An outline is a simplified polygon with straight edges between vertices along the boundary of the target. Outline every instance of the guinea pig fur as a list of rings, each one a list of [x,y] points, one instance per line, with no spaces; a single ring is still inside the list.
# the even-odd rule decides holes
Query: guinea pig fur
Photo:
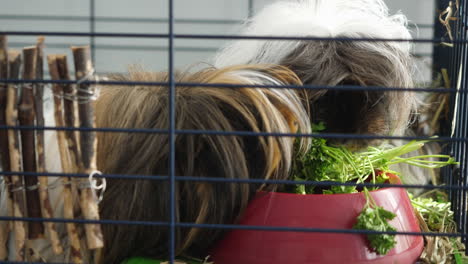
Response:
[[[355,90],[351,91],[318,89],[307,89],[312,122],[325,121],[327,132],[338,133],[382,135],[403,135],[417,106],[415,94],[407,91],[377,91],[374,87],[408,88],[413,86],[412,77],[414,66],[410,51],[411,46],[409,41],[351,41],[343,38],[384,39],[411,39],[405,16],[401,14],[389,15],[388,9],[382,0],[297,0],[276,2],[267,6],[252,18],[246,21],[238,33],[243,36],[260,36],[342,38],[338,40],[235,40],[219,51],[214,58],[214,65],[218,67],[239,64],[273,63],[283,65],[294,71],[305,85],[319,86],[336,86],[347,85],[368,87],[369,90]],[[329,141],[334,143],[347,145],[350,149],[360,149],[370,144],[376,145],[381,141],[361,140],[340,140]]]
[[[307,113],[294,90],[257,88],[195,87],[177,85],[175,93],[176,130],[201,130],[267,132],[291,133],[299,130],[306,133],[311,131]],[[175,176],[213,177],[231,179],[287,179],[292,161],[294,137],[179,134],[175,137]],[[257,184],[217,183],[190,181],[176,181],[175,198],[176,221],[188,223],[223,224],[234,223],[258,190],[275,190],[275,186]],[[97,127],[126,128],[169,129],[169,91],[167,86],[150,86],[140,85],[135,87],[121,86],[103,87],[96,105]],[[145,175],[169,175],[168,165],[170,152],[168,134],[160,133],[151,134],[133,133],[99,133],[98,138],[98,166],[105,173]],[[169,183],[164,181],[133,179],[108,179],[106,192],[100,206],[101,219],[151,221],[169,221]],[[169,233],[167,226],[115,225],[102,225],[105,242],[101,263],[118,263],[131,256],[162,258],[167,257]],[[255,85],[272,85],[291,84],[300,85],[300,81],[294,73],[282,66],[234,66],[221,69],[210,68],[194,73],[176,73],[174,81],[184,83]],[[192,228],[182,228],[176,227],[176,254],[204,258],[209,250],[225,231],[218,229]],[[168,73],[151,73],[138,70],[125,75],[111,76],[112,80],[125,81],[168,82]],[[306,151],[309,141],[304,138],[301,151]]]

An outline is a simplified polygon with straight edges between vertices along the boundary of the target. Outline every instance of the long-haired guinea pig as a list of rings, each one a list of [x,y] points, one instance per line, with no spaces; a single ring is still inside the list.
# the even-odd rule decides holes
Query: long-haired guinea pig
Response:
[[[176,85],[175,94],[175,130],[239,131],[291,133],[299,130],[304,133],[310,133],[310,123],[305,108],[294,90],[242,87],[242,85],[300,85],[300,81],[294,73],[282,66],[247,66],[231,66],[223,69],[210,68],[194,73],[176,73],[175,81],[181,83],[221,84],[235,84],[241,86],[232,88]],[[192,134],[183,133],[175,136],[175,176],[211,177],[233,179],[286,179],[292,162],[294,138],[289,137]],[[256,184],[222,183],[187,181],[176,181],[175,192],[176,221],[186,223],[225,224],[234,223],[255,193],[260,189],[273,190],[275,186]],[[167,86],[138,85],[133,87],[127,86],[115,86],[103,87],[96,105],[96,121],[98,127],[160,129],[165,130],[169,128],[169,90]],[[136,175],[167,175],[170,153],[169,135],[165,133],[99,133],[98,138],[98,166],[103,173],[112,173]],[[168,181],[133,179],[107,179],[107,188],[100,206],[101,219],[145,221],[169,221],[170,209],[169,204],[170,190]],[[105,242],[101,263],[118,263],[132,256],[164,258],[168,253],[169,230],[167,226],[115,225],[102,225]],[[209,248],[223,235],[223,230],[217,229],[187,228],[176,227],[175,254],[204,258]],[[112,76],[112,80],[125,81],[168,82],[168,73],[151,73],[133,69],[128,75]],[[308,144],[305,138],[300,151],[306,151]]]
[[[412,76],[414,65],[410,52],[410,41],[373,41],[321,40],[235,40],[217,53],[214,59],[214,65],[218,67],[237,64],[273,63],[283,65],[294,71],[305,85],[322,86],[350,85],[371,87],[368,91],[361,90],[347,91],[342,90],[308,89],[308,93],[312,122],[325,121],[326,132],[339,133],[381,135],[403,135],[417,104],[414,93],[403,91],[372,91],[373,87],[409,88],[413,86]],[[279,1],[267,6],[242,26],[239,34],[247,36],[278,36],[330,38],[399,39],[411,39],[405,16],[401,14],[389,15],[388,9],[382,0],[297,0],[295,1]],[[344,144],[353,149],[358,149],[377,142],[366,140],[334,140],[335,143]]]

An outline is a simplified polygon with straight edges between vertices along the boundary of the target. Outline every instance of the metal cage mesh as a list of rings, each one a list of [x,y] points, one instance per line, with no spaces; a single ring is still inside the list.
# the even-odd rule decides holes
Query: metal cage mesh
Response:
[[[177,223],[175,215],[175,182],[182,181],[243,182],[255,183],[264,182],[282,184],[293,184],[293,181],[280,181],[225,179],[190,177],[178,177],[175,173],[175,135],[182,134],[231,135],[246,136],[258,135],[335,138],[343,137],[360,139],[379,138],[402,139],[428,139],[424,136],[404,137],[383,137],[364,135],[330,134],[318,134],[314,135],[300,134],[276,134],[244,132],[201,131],[176,130],[175,125],[175,94],[176,84],[174,78],[174,54],[178,49],[174,46],[175,39],[241,39],[246,37],[222,35],[175,34],[174,25],[176,19],[174,15],[174,0],[169,0],[168,27],[168,34],[113,33],[96,31],[96,21],[106,19],[95,16],[95,0],[90,0],[90,8],[91,12],[89,17],[75,17],[80,20],[89,19],[89,32],[70,33],[66,32],[44,32],[8,31],[0,32],[1,35],[34,36],[38,35],[49,36],[61,36],[65,38],[69,36],[89,37],[93,58],[98,50],[94,39],[108,37],[131,38],[156,38],[168,40],[168,59],[169,79],[168,83],[143,83],[147,85],[166,85],[169,90],[169,111],[170,125],[167,130],[142,129],[82,128],[56,127],[18,127],[0,126],[0,129],[39,130],[66,130],[120,132],[145,133],[165,133],[169,134],[171,154],[169,161],[169,175],[103,175],[103,177],[116,178],[148,179],[162,181],[168,181],[170,185],[170,222],[118,221],[104,219],[94,222],[105,224],[154,225],[168,226],[170,232],[170,237],[168,245],[169,263],[175,263],[175,231],[177,227],[223,228],[230,229],[234,228],[311,232],[366,233],[362,231],[357,232],[352,230],[324,230],[317,228],[291,228],[203,224],[185,223]],[[467,229],[467,194],[468,158],[467,153],[468,131],[468,114],[467,43],[468,3],[464,0],[460,0],[457,18],[453,31],[454,41],[448,40],[446,36],[446,29],[438,23],[436,18],[434,39],[414,39],[418,43],[431,43],[450,42],[454,46],[450,48],[435,44],[433,59],[436,72],[441,68],[447,68],[452,81],[450,90],[443,90],[434,88],[412,89],[407,90],[422,92],[438,92],[450,94],[450,108],[453,119],[443,120],[440,125],[441,131],[440,140],[445,142],[444,152],[453,156],[461,164],[455,168],[444,168],[441,173],[445,184],[441,186],[421,185],[392,185],[403,188],[413,187],[427,189],[442,189],[448,192],[460,234],[424,233],[429,236],[459,236],[465,244],[468,252]],[[57,219],[27,218],[17,219],[13,217],[0,216],[0,221],[52,221],[60,223],[70,221],[66,219]],[[375,39],[341,39],[281,37],[285,40],[295,40],[302,39],[312,41],[320,40],[339,41],[387,41]],[[76,84],[76,81],[64,81],[36,80],[32,81],[3,79],[0,83],[65,83]],[[398,89],[390,87],[370,87],[341,86],[325,88],[340,90],[349,90],[370,89],[387,91]],[[287,86],[282,88],[310,89],[323,88],[325,87],[307,85],[303,87]],[[2,175],[20,174],[25,176],[38,175],[31,173],[2,171]],[[449,0],[438,0],[438,7],[441,11],[449,4]],[[142,83],[129,83],[101,81],[100,84],[111,84],[137,85]],[[253,14],[253,0],[248,0],[249,15]],[[75,223],[93,223],[93,221],[74,219]],[[84,174],[69,174],[70,177],[89,177]],[[265,39],[280,38],[276,37],[249,37],[253,39]],[[38,16],[26,19],[51,19]],[[49,173],[46,176],[60,176],[63,174]],[[130,45],[123,48],[129,49],[136,48]],[[376,186],[371,184],[359,184],[363,186]],[[83,83],[96,84],[92,80]],[[309,184],[319,185],[322,183],[310,182]],[[185,83],[186,86],[201,84]],[[54,19],[65,19],[67,18],[58,16]],[[452,122],[456,123],[452,132]],[[190,23],[198,22],[190,20],[185,22]],[[226,85],[226,87],[235,87],[235,85]],[[225,20],[226,23],[237,22]],[[17,262],[2,262],[6,263],[19,263]],[[112,19],[119,21],[118,17]],[[197,21],[204,23],[209,21]]]

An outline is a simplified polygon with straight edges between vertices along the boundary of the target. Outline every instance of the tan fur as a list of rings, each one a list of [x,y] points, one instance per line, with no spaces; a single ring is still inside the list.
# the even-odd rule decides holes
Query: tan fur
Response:
[[[294,91],[289,99],[269,89],[251,88],[232,88],[190,87],[176,86],[176,130],[194,129],[199,130],[271,132],[289,133],[298,129],[306,133],[310,131],[310,123],[301,123],[307,116],[299,116],[296,108],[301,106]],[[251,178],[268,179],[287,179],[293,151],[293,139],[285,137],[226,136],[220,135],[177,135],[175,139],[176,176],[213,177],[247,179]],[[168,86],[143,86],[132,87],[124,86],[104,87],[96,105],[96,121],[99,127],[169,129]],[[176,222],[224,224],[234,223],[255,193],[262,185],[256,184],[189,182],[181,181],[176,183]],[[148,175],[168,175],[169,139],[168,134],[130,133],[99,133],[98,166],[105,173]],[[102,218],[118,220],[169,221],[169,186],[167,181],[108,179],[108,188],[100,205]],[[168,228],[156,226],[103,225],[106,246],[101,263],[118,263],[130,256],[165,257],[168,251]],[[253,84],[246,73],[258,73],[286,84],[300,85],[298,78],[289,70],[280,66],[237,66],[219,70],[211,68],[193,74],[177,72],[175,80],[179,82]],[[220,238],[224,231],[215,229],[176,228],[176,254],[204,257],[210,247]],[[167,82],[167,73],[150,73],[136,70],[125,76],[112,76],[113,80]],[[276,186],[264,186],[268,190],[274,190]]]

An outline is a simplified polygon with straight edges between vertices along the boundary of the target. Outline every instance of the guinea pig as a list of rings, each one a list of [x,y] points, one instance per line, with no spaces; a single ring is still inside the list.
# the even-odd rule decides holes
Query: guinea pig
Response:
[[[175,175],[181,177],[182,181],[176,181],[175,192],[176,223],[233,224],[258,190],[276,190],[275,185],[217,182],[183,181],[184,176],[232,179],[287,179],[293,157],[294,141],[293,137],[227,135],[178,133],[175,137]],[[181,84],[175,87],[175,130],[238,131],[292,133],[299,131],[310,134],[310,123],[306,111],[295,90],[252,88],[251,85],[300,85],[300,81],[293,72],[282,66],[254,65],[242,65],[218,69],[208,68],[195,73],[179,72],[175,73],[175,81]],[[140,85],[131,87],[121,86],[102,87],[100,96],[96,102],[96,123],[98,127],[150,129],[165,130],[169,129],[169,87],[165,86]],[[103,173],[134,175],[169,175],[170,142],[168,133],[109,133],[99,132],[97,165]],[[107,189],[99,206],[101,219],[169,222],[170,209],[169,204],[170,194],[169,181],[134,179],[107,179]],[[102,225],[105,245],[100,263],[119,263],[130,257],[167,258],[168,252],[169,230],[167,226],[119,225]],[[209,250],[225,231],[218,229],[176,227],[175,251],[177,256],[186,256],[204,258]],[[110,76],[110,80],[123,81],[168,82],[168,72],[152,73],[139,69],[130,71],[127,75]],[[308,139],[304,138],[299,149],[302,153],[307,150]],[[224,84],[235,84],[241,87],[216,87]],[[182,83],[201,83],[201,85],[186,86]],[[203,84],[211,84],[215,86],[204,88]]]
[[[380,135],[403,135],[418,104],[414,92],[402,91],[382,91],[375,87],[408,88],[413,86],[412,74],[415,68],[410,52],[411,44],[411,36],[407,26],[407,19],[403,14],[389,15],[388,9],[383,0],[298,0],[296,1],[278,1],[267,6],[256,15],[244,23],[239,32],[241,36],[313,37],[320,39],[312,40],[276,40],[272,39],[262,40],[235,40],[229,43],[216,54],[213,60],[216,67],[239,64],[273,63],[285,66],[294,71],[304,84],[318,87],[306,90],[312,123],[325,122],[326,132],[334,133]],[[330,143],[344,145],[355,151],[370,145],[375,145],[381,142],[376,140],[331,139]],[[363,86],[363,89],[345,90],[325,89],[334,86]],[[382,41],[382,39],[400,39],[396,41]],[[353,41],[349,38],[367,39]],[[337,38],[337,40],[323,38]]]

